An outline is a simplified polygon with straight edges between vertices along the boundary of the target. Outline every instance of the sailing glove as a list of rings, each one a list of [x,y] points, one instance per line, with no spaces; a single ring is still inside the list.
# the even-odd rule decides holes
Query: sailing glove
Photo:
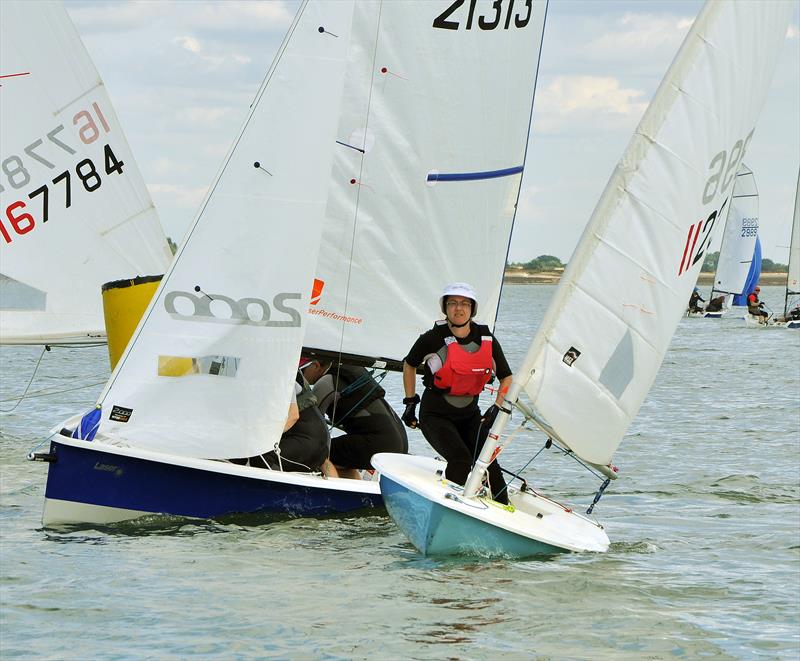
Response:
[[[418,393],[413,395],[413,396],[404,398],[402,401],[405,406],[405,409],[401,417],[401,419],[407,427],[414,429],[418,427],[418,420],[416,416],[416,407],[420,400]]]

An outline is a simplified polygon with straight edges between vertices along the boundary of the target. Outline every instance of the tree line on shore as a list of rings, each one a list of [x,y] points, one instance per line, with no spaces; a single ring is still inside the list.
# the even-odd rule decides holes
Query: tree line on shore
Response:
[[[541,256],[527,262],[516,262],[506,263],[506,269],[519,269],[531,272],[545,272],[562,271],[566,267],[566,263],[562,263],[559,258],[551,255],[539,255]],[[761,269],[762,273],[784,273],[788,271],[788,266],[784,264],[778,263],[768,258],[762,258]],[[719,251],[713,253],[707,254],[702,269],[703,272],[715,272],[717,267],[719,256]]]

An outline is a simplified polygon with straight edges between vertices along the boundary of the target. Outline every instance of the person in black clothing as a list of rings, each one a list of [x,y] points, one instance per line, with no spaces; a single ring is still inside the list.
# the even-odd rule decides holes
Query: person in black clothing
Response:
[[[304,375],[313,388],[319,410],[328,416],[334,426],[347,433],[331,438],[330,458],[340,477],[361,478],[358,469],[371,469],[371,456],[380,452],[408,453],[408,442],[406,432],[398,416],[385,399],[385,391],[365,368],[345,365],[331,369],[331,362],[307,358],[302,367]]]
[[[706,307],[705,312],[719,312],[723,310],[725,300],[725,296],[724,294],[717,297],[710,299]]]
[[[699,289],[695,287],[690,297],[688,308],[690,312],[702,312],[703,308],[699,304],[699,302],[705,302],[705,300],[700,296]]]
[[[411,428],[419,427],[429,444],[447,461],[446,478],[460,485],[464,485],[512,380],[512,374],[501,347],[487,326],[475,323],[472,319],[477,312],[477,298],[471,286],[464,283],[454,283],[445,289],[439,303],[447,319],[436,322],[432,329],[420,335],[404,359],[403,376],[405,392],[403,422]],[[505,481],[497,461],[493,461],[488,468],[488,477],[493,499],[508,504]],[[479,396],[493,374],[501,381],[495,403],[482,415],[478,405]],[[416,368],[425,363],[423,381],[425,389],[421,400],[416,392]],[[416,415],[416,405],[421,402],[419,420]]]

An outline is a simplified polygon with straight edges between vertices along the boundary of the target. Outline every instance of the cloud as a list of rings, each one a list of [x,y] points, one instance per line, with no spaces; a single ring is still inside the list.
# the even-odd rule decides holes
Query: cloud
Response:
[[[589,40],[584,49],[587,55],[597,58],[620,57],[631,59],[649,55],[657,51],[665,50],[675,53],[693,22],[693,18],[670,15],[659,15],[647,13],[626,13],[619,18],[610,30],[600,31],[597,37]]]
[[[197,128],[203,128],[215,126],[219,121],[224,119],[229,112],[231,112],[231,108],[227,107],[196,106],[183,108],[175,113],[175,117],[179,124]]]
[[[291,23],[295,12],[284,2],[229,1],[224,3],[198,2],[191,3],[192,11],[185,16],[185,24],[197,29],[216,31],[234,30],[238,32],[285,31]]]
[[[127,32],[145,27],[168,15],[170,11],[170,5],[166,3],[137,0],[133,0],[122,4],[115,2],[68,2],[67,7],[70,15],[79,27],[82,35],[94,32]]]
[[[626,126],[642,115],[647,106],[648,100],[644,92],[623,87],[619,80],[613,77],[582,75],[561,75],[553,78],[551,82],[538,91],[535,103],[535,125],[538,130],[550,133],[556,132],[568,125],[574,127],[576,121],[585,116],[588,125],[594,129]]]
[[[641,114],[647,103],[640,100],[643,95],[641,91],[622,88],[619,80],[612,77],[574,76],[557,76],[540,94],[538,100],[542,111],[569,113],[584,111],[595,112],[607,112],[621,114]]]
[[[131,0],[127,2],[88,0],[73,0],[67,2],[68,11],[80,28],[83,35],[93,32],[129,32],[151,27],[157,21],[181,27],[218,32],[232,30],[238,32],[284,32],[290,25],[295,12],[295,4],[281,1],[266,2],[232,1],[222,3],[205,1],[183,2],[160,2],[149,0]]]
[[[176,43],[186,50],[193,53],[199,53],[202,49],[200,42],[196,38],[189,36],[178,36],[172,39],[173,43]]]
[[[172,206],[183,209],[190,209],[193,211],[198,209],[207,191],[207,187],[193,187],[170,184],[157,183],[155,184],[147,184],[148,189],[154,199],[158,208],[163,203],[168,203]]]

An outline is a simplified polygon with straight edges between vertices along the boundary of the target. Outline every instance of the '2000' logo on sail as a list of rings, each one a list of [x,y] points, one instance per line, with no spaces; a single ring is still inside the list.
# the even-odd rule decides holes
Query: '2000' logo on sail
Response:
[[[164,308],[175,319],[191,321],[274,327],[301,327],[301,316],[299,311],[285,305],[288,300],[298,300],[302,298],[301,293],[280,293],[273,298],[272,305],[276,311],[289,318],[271,320],[272,310],[265,300],[248,296],[238,300],[219,294],[208,294],[179,291],[171,291],[164,297]],[[176,310],[176,300],[185,299],[193,306],[190,315]],[[185,307],[179,303],[180,307]]]

